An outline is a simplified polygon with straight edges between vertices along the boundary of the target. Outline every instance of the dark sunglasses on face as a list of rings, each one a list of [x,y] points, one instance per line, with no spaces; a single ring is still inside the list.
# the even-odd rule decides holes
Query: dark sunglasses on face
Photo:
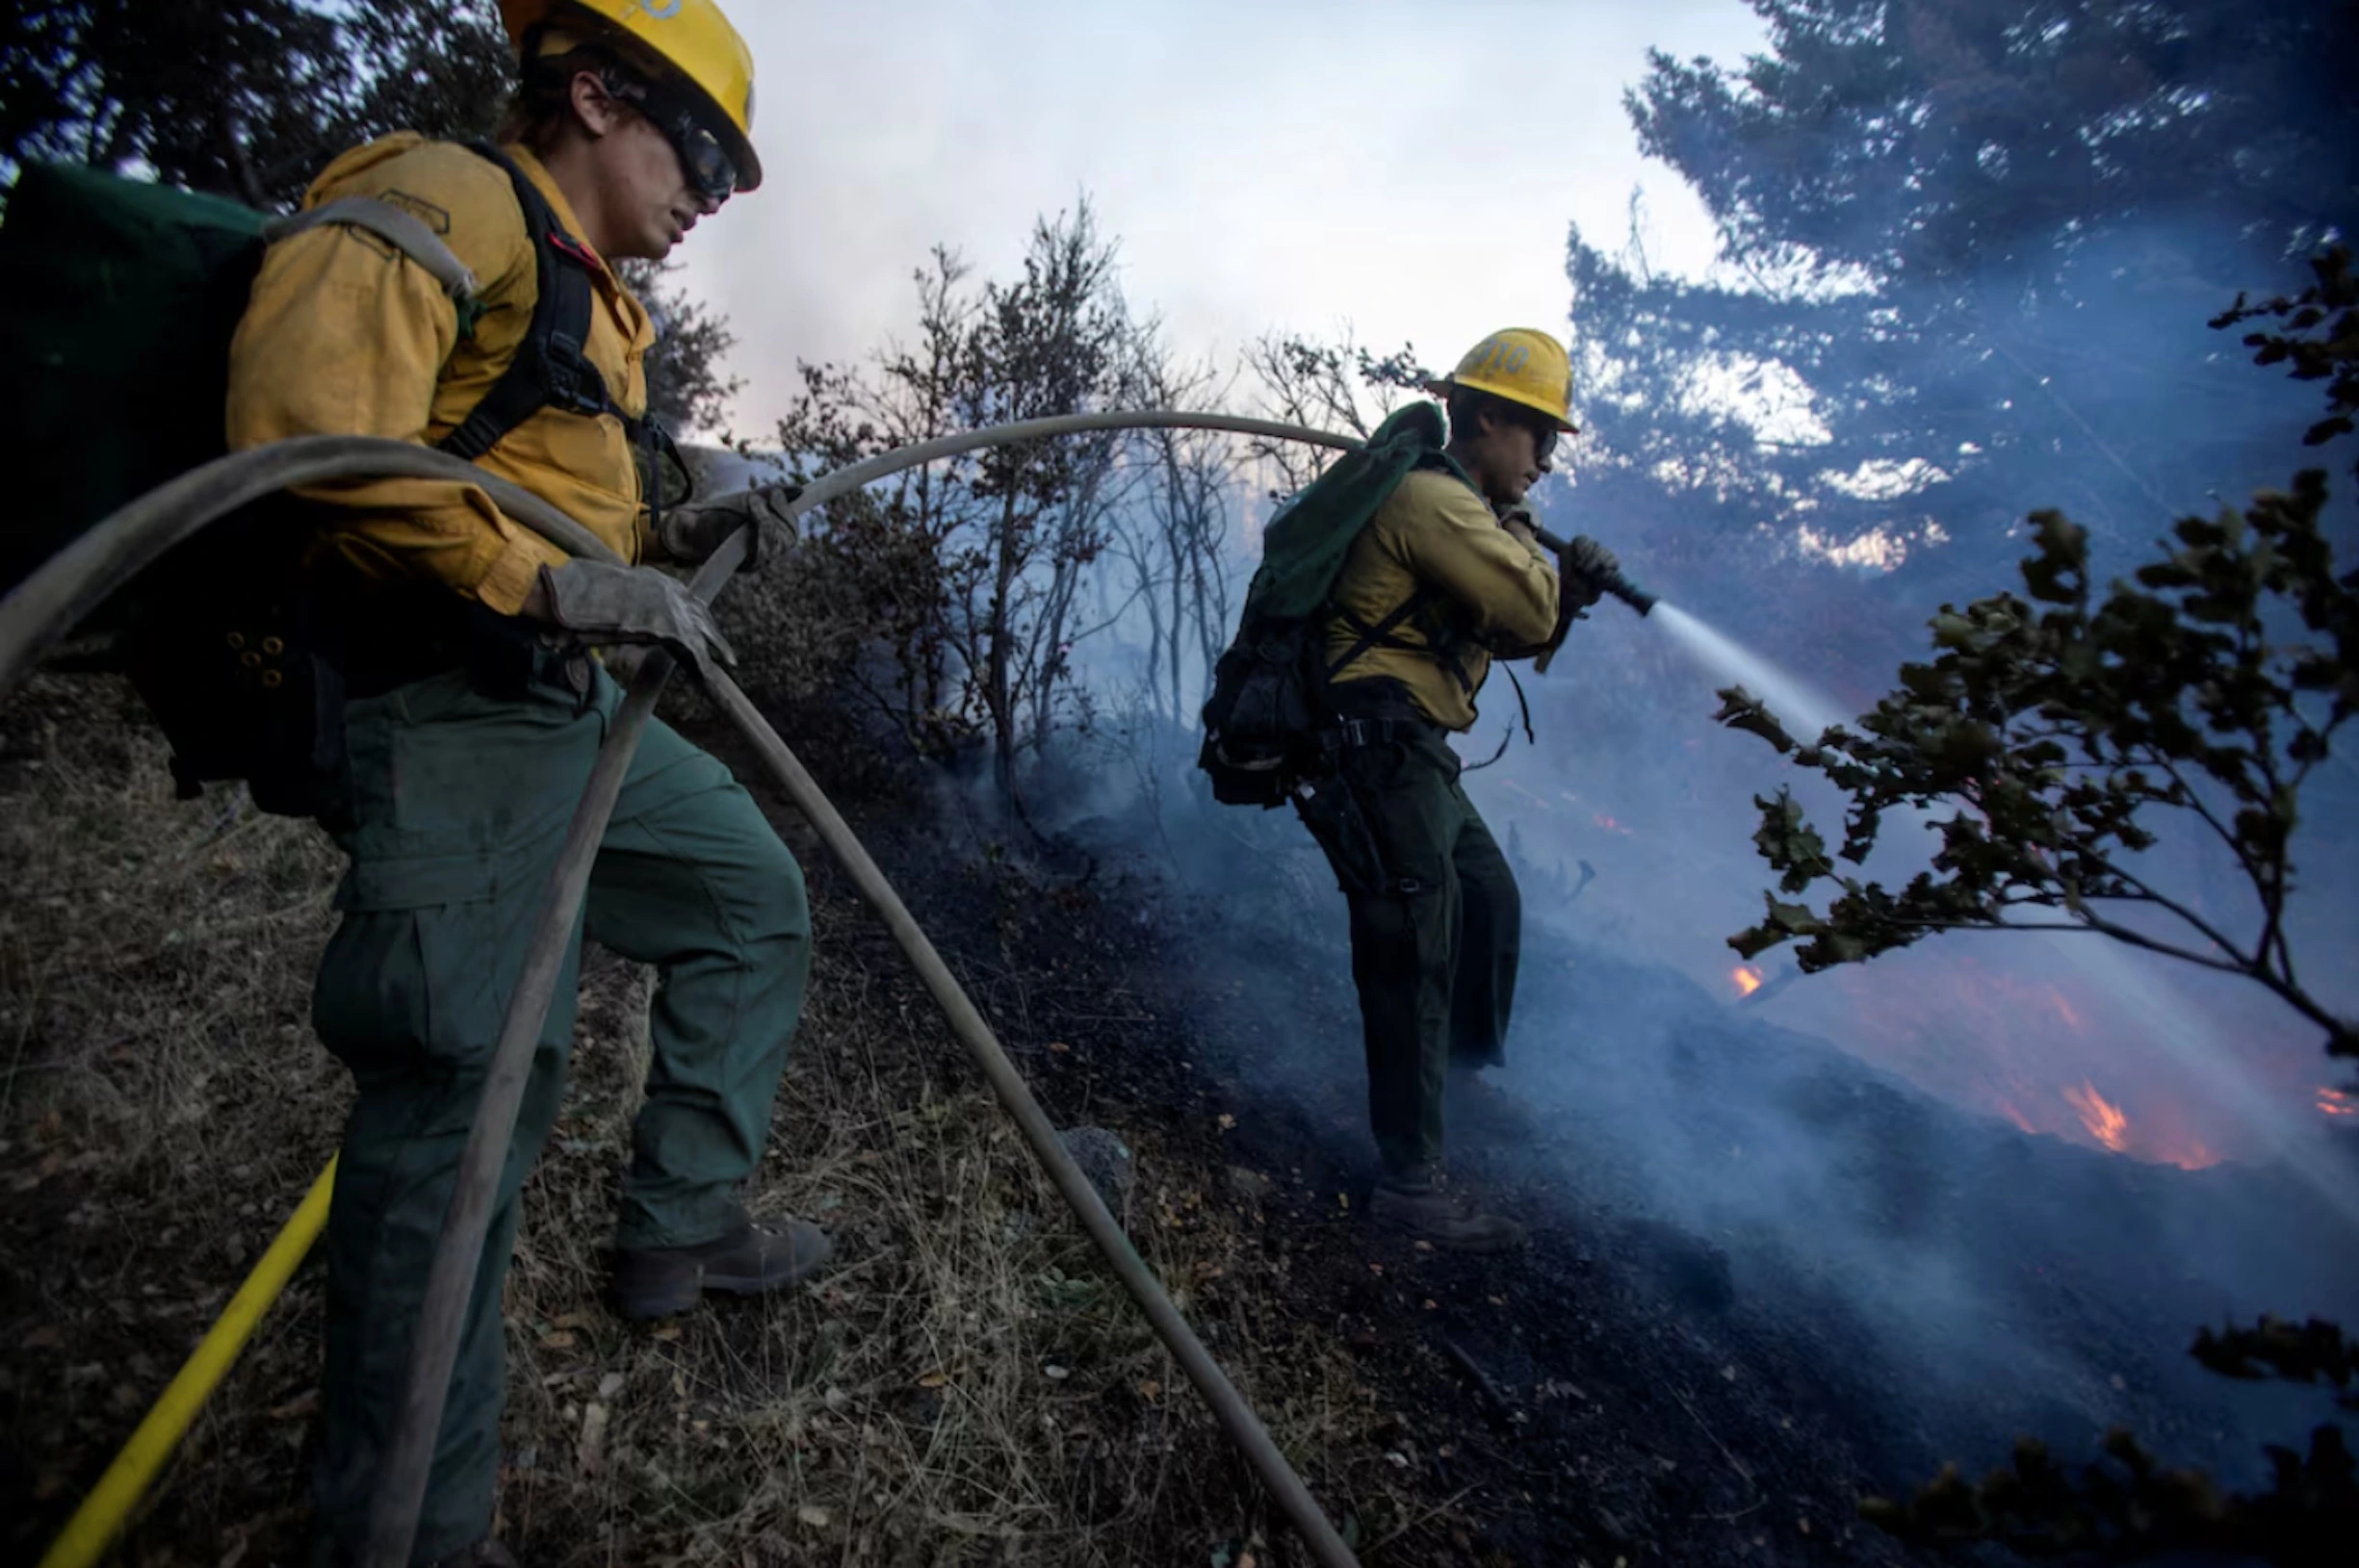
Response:
[[[732,194],[739,179],[735,165],[718,137],[707,127],[695,105],[683,96],[638,82],[610,83],[609,88],[642,112],[673,148],[687,181],[700,196],[716,208]]]
[[[1532,436],[1537,457],[1544,462],[1553,458],[1561,431],[1554,421],[1526,421],[1520,422]]]
[[[687,181],[697,193],[716,206],[725,201],[735,191],[738,175],[734,163],[716,136],[702,124],[692,111],[681,107],[669,114],[650,116],[671,144]]]

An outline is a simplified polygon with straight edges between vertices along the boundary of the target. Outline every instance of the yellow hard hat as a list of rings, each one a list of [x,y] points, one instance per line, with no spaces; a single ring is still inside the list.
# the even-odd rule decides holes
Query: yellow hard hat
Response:
[[[751,52],[714,0],[499,0],[503,20],[521,60],[535,30],[545,24],[563,24],[577,16],[592,18],[634,40],[669,66],[712,113],[711,132],[720,139],[737,169],[736,189],[748,192],[761,184],[762,167],[750,141],[754,106],[754,69]]]
[[[1443,396],[1456,387],[1477,391],[1542,411],[1554,420],[1564,432],[1577,432],[1578,427],[1569,418],[1571,376],[1568,349],[1549,333],[1528,328],[1510,328],[1491,333],[1467,352],[1450,375],[1428,383],[1428,390]]]

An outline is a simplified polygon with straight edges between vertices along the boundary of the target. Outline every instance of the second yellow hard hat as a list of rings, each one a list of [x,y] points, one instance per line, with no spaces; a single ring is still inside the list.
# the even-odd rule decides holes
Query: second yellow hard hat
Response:
[[[1550,334],[1531,328],[1508,328],[1489,335],[1468,351],[1451,374],[1429,383],[1427,389],[1442,396],[1455,387],[1477,391],[1539,410],[1552,418],[1565,432],[1577,432],[1578,426],[1569,419],[1571,387],[1569,356],[1566,347]]]

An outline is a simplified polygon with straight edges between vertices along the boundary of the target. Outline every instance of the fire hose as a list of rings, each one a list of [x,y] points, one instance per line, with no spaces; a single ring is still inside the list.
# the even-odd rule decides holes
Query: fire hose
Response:
[[[39,1561],[39,1568],[87,1568],[97,1562],[207,1400],[242,1351],[265,1313],[285,1287],[324,1224],[338,1161],[331,1157],[292,1217]]]
[[[459,1337],[528,1070],[603,835],[630,760],[674,661],[659,649],[643,660],[589,775],[535,920],[531,946],[509,1003],[466,1145],[413,1338],[409,1375],[375,1496],[362,1568],[406,1568]],[[1328,1568],[1352,1568],[1356,1559],[1238,1391],[1190,1328],[1080,1170],[992,1031],[843,819],[734,681],[713,669],[706,683],[894,936],[1059,1194],[1317,1559]],[[0,603],[0,696],[96,606],[174,546],[221,517],[283,487],[402,476],[453,480],[480,487],[506,515],[572,553],[613,561],[607,546],[546,501],[462,460],[405,443],[360,437],[304,437],[216,460],[135,501],[89,530]],[[898,471],[989,446],[1099,430],[1171,427],[1227,431],[1350,449],[1356,440],[1279,423],[1215,414],[1146,411],[1061,416],[966,432],[885,453],[817,479],[787,506],[790,519]],[[693,577],[691,590],[710,602],[746,557],[742,532],[726,541]]]

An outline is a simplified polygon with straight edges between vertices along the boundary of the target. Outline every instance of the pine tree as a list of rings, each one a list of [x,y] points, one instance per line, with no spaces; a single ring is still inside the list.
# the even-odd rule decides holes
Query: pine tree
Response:
[[[1656,274],[1639,244],[1615,256],[1575,237],[1568,258],[1594,436],[1582,466],[1583,501],[1644,536],[1643,563],[1756,630],[1831,556],[1903,568],[1879,584],[1924,609],[2005,566],[2030,504],[2068,507],[2103,552],[2139,548],[2174,513],[2263,479],[2290,400],[2258,395],[2201,323],[2238,292],[2298,288],[2306,256],[2359,210],[2359,102],[2348,76],[2359,50],[2359,9],[2345,0],[1758,0],[1772,48],[1735,68],[1659,56],[1627,103],[1646,150],[1668,161],[1704,200],[1719,226],[1727,281],[1697,286]],[[1761,407],[1788,404],[1764,440]],[[1750,394],[1750,412],[1731,412],[1730,392]]]

